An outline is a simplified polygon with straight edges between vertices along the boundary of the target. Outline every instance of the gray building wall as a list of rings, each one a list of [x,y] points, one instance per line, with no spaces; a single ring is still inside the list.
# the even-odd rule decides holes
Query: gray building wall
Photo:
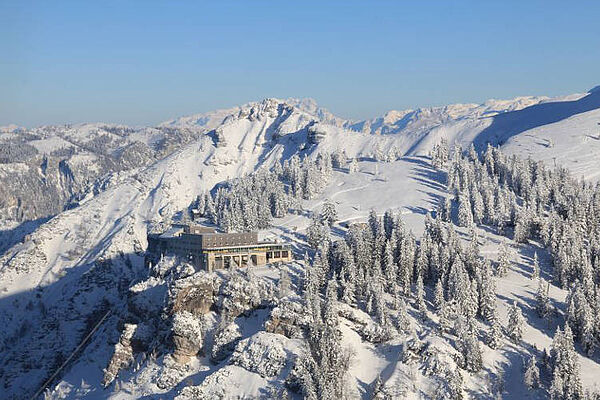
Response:
[[[258,232],[234,233],[218,233],[212,228],[191,225],[185,226],[178,232],[162,235],[148,235],[148,252],[157,255],[171,253],[182,257],[196,265],[208,270],[227,268],[231,265],[244,266],[249,262],[255,265],[263,265],[269,262],[288,261],[293,259],[289,245],[278,243],[258,243]]]

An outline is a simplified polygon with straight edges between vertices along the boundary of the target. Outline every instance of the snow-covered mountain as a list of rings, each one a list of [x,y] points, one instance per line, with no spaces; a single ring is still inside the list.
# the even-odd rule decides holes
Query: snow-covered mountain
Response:
[[[108,174],[145,166],[163,158],[179,147],[197,138],[201,129],[171,128],[166,127],[148,128],[136,128],[98,123],[58,126],[45,126],[29,130],[16,127],[7,127],[0,131],[0,228],[8,231],[0,242],[0,250],[4,250],[21,233],[9,231],[24,221],[39,221],[35,226],[67,208],[76,205],[82,192],[101,189]]]
[[[0,228],[0,279],[0,384],[8,398],[30,398],[68,358],[70,363],[51,381],[50,397],[135,398],[142,396],[173,398],[187,386],[199,385],[206,379],[211,397],[225,387],[224,397],[270,395],[263,391],[291,369],[290,361],[303,342],[261,329],[270,316],[261,308],[251,309],[238,321],[241,331],[233,355],[216,364],[200,356],[181,366],[170,363],[164,354],[149,362],[136,357],[139,369],[126,367],[121,374],[122,388],[102,388],[103,368],[109,368],[117,341],[131,342],[122,323],[130,323],[132,304],[140,292],[144,303],[157,297],[174,299],[188,277],[184,272],[172,287],[159,277],[152,286],[144,262],[147,232],[165,228],[200,195],[210,191],[218,184],[295,157],[316,158],[319,153],[344,152],[347,158],[357,160],[357,173],[335,170],[324,192],[314,199],[302,201],[302,213],[275,219],[271,230],[260,233],[290,240],[300,249],[305,249],[304,234],[313,212],[318,212],[326,198],[336,202],[340,232],[348,222],[365,220],[371,207],[381,213],[390,208],[400,211],[408,227],[420,236],[426,212],[437,207],[445,192],[438,173],[425,157],[441,139],[467,148],[471,143],[481,152],[488,143],[499,145],[507,152],[563,165],[593,181],[600,175],[600,91],[558,98],[524,97],[508,101],[491,100],[485,103],[391,112],[369,121],[348,121],[333,115],[310,100],[268,99],[235,108],[175,119],[151,128],[134,128],[101,124],[25,129],[10,127],[0,132]],[[394,369],[402,344],[390,342],[385,349],[360,338],[349,322],[343,327],[345,340],[355,348],[359,361],[351,367],[351,374],[360,384],[369,385],[385,370],[406,384],[410,379],[410,370]],[[532,296],[528,281],[514,274],[500,284],[503,297]],[[540,327],[528,344],[548,344],[548,333]],[[269,268],[259,273],[259,281],[278,280],[278,272]],[[499,237],[489,235],[484,248],[493,252]],[[583,357],[587,371],[600,371],[598,363]],[[274,357],[279,366],[269,373],[260,369]],[[371,317],[348,310],[348,320],[367,320]],[[557,288],[554,297],[558,303],[564,301],[565,292]],[[490,368],[504,360],[490,353]],[[161,322],[162,310],[147,320]],[[484,384],[469,377],[470,388]],[[158,377],[175,381],[156,385]],[[293,264],[291,270],[304,268],[301,262]],[[251,352],[260,350],[269,353],[262,357]],[[356,393],[366,399],[369,390]],[[588,387],[594,380],[585,378]]]

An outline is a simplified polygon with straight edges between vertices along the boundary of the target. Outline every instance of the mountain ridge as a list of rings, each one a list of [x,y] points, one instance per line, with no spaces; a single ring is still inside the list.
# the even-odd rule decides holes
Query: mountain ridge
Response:
[[[396,204],[401,199],[411,227],[417,227],[439,199],[439,179],[423,159],[442,139],[466,149],[480,133],[491,126],[496,115],[507,115],[550,102],[539,98],[521,98],[514,102],[495,101],[486,105],[464,105],[390,114],[377,133],[370,128],[351,129],[348,121],[335,117],[312,101],[268,99],[204,116],[185,117],[182,127],[171,121],[160,127],[135,129],[121,126],[115,130],[101,124],[83,124],[84,129],[60,128],[21,132],[23,142],[38,149],[38,153],[16,154],[25,159],[0,165],[6,172],[4,183],[15,179],[10,170],[20,168],[34,170],[41,178],[43,154],[56,157],[59,179],[76,181],[79,173],[69,160],[115,153],[137,141],[155,152],[147,158],[136,161],[135,152],[128,168],[119,168],[94,178],[78,191],[70,209],[62,210],[16,238],[0,256],[0,322],[5,328],[0,335],[2,362],[15,368],[13,373],[0,374],[6,387],[35,389],[54,365],[61,347],[65,352],[77,345],[78,333],[61,342],[63,332],[85,332],[83,321],[92,321],[97,313],[109,304],[115,312],[106,329],[117,329],[120,317],[125,318],[127,307],[124,290],[148,273],[143,261],[148,231],[163,228],[181,216],[198,196],[208,192],[223,181],[241,177],[296,157],[316,158],[319,153],[341,153],[359,163],[361,171],[353,178],[343,167],[336,171],[336,182],[326,190],[327,195],[340,201],[340,207],[352,218],[364,217],[367,204],[380,208],[387,204]],[[594,109],[533,129],[535,138],[524,146],[536,156],[547,157],[569,147],[571,161],[596,150],[596,139],[588,139],[575,129],[595,126],[600,110]],[[299,237],[308,224],[309,217],[324,199],[306,203],[304,213],[278,222],[272,233],[301,243]],[[39,149],[33,146],[56,136],[81,144],[81,149],[68,156],[61,155],[65,144],[52,142]],[[504,144],[515,152],[525,152],[514,140],[529,138],[528,130],[508,139],[499,136],[493,144]],[[586,160],[586,171],[600,170],[595,160]],[[556,103],[583,99],[585,94],[558,99]],[[97,155],[90,144],[105,136]],[[575,142],[561,139],[560,132],[578,136]],[[388,189],[390,183],[396,188],[407,184],[410,190],[397,191]],[[359,204],[348,206],[358,197],[365,201]],[[552,139],[552,147],[537,142]],[[374,193],[364,194],[366,187],[371,187]],[[502,114],[487,115],[499,108]],[[28,369],[28,365],[37,365],[36,370]],[[389,134],[381,129],[389,125]],[[56,327],[56,319],[65,321]],[[29,163],[32,156],[38,163]]]

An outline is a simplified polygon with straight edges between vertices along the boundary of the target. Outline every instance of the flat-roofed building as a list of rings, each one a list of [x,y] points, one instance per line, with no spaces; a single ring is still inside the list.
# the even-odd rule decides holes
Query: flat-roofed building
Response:
[[[259,266],[274,262],[284,262],[293,260],[291,249],[289,245],[285,243],[259,241],[257,232],[235,233],[224,233],[218,232],[213,228],[197,225],[172,225],[171,228],[161,234],[148,234],[148,253],[152,256],[159,256],[165,254],[177,255],[189,261],[196,266],[209,271],[217,269],[225,269],[243,267],[250,265]]]

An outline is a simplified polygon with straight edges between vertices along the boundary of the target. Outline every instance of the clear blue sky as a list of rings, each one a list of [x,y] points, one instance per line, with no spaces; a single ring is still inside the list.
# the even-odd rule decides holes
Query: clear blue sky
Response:
[[[304,1],[300,2],[270,1],[41,1],[37,2],[0,0],[0,124],[14,123],[30,127],[40,124],[97,121],[150,125],[174,117],[231,106],[268,97],[310,97],[340,116],[357,119],[378,116],[388,110],[536,94],[557,95],[585,91],[600,82],[600,1]]]

